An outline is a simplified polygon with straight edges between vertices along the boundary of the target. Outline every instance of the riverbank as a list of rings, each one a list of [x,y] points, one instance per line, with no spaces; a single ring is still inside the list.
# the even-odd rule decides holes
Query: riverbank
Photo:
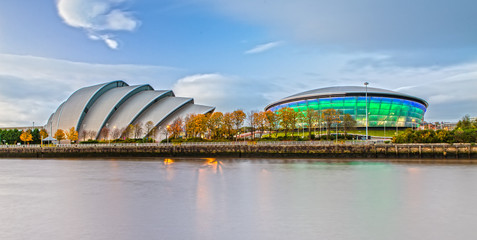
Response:
[[[336,144],[332,143],[286,142],[276,142],[272,143],[224,143],[202,144],[112,144],[84,145],[32,146],[0,146],[0,158],[90,158],[113,157],[223,157],[246,158],[306,158],[329,159],[404,159],[408,160],[419,159],[428,159],[440,162],[450,162],[477,163],[477,146],[470,144],[368,144],[346,143]]]

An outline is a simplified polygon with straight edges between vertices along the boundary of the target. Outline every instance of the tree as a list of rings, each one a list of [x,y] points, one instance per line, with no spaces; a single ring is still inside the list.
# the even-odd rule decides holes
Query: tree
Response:
[[[60,142],[60,141],[65,139],[65,134],[63,130],[62,129],[58,129],[55,133],[54,138],[57,139],[58,142]]]
[[[20,131],[17,129],[11,129],[7,130],[3,130],[1,131],[1,135],[3,143],[14,144],[15,144],[19,141],[21,141],[20,136],[22,133],[22,131]]]
[[[281,108],[278,112],[278,114],[280,121],[280,125],[284,131],[285,137],[287,137],[287,135],[288,131],[293,130],[296,125],[296,117],[297,117],[296,113],[293,109],[288,107],[283,107],[285,108]]]
[[[236,111],[232,112],[232,121],[235,128],[235,132],[237,135],[239,131],[243,124],[246,117],[246,114],[242,111],[244,110],[234,110]],[[237,136],[238,138],[238,135]]]
[[[149,122],[146,122],[145,126],[146,134],[146,138],[147,138],[151,135],[151,131],[152,131],[154,127],[154,123],[151,121],[147,121]]]
[[[100,139],[106,140],[110,138],[110,130],[109,128],[105,126],[105,127],[102,128],[100,132]]]
[[[80,133],[80,137],[84,140],[82,141],[85,141],[88,134],[88,131],[86,129],[82,129]]]
[[[184,121],[185,133],[187,138],[194,137],[196,137],[195,126],[195,119],[196,115],[194,114],[188,114],[185,119]]]
[[[182,131],[183,123],[182,118],[179,117],[175,119],[171,124],[167,126],[167,130],[171,137],[172,138],[178,138],[180,135]]]
[[[255,130],[257,126],[256,123],[257,112],[255,111],[251,111],[248,115],[247,117],[249,126],[250,126],[250,129],[249,129],[251,133],[251,139],[254,139],[255,137]]]
[[[136,122],[138,123],[134,124],[134,138],[136,139],[142,135],[143,127],[143,126],[142,122]]]
[[[41,138],[44,139],[48,137],[49,136],[46,130],[42,129],[41,128],[39,135],[40,133]]]
[[[344,134],[347,135],[347,131],[355,128],[357,123],[355,119],[349,114],[345,114],[343,118],[343,126]]]
[[[208,117],[207,121],[207,125],[210,132],[211,138],[216,139],[220,138],[223,127],[222,128],[223,122],[223,117],[224,119],[223,113],[219,112],[214,112]]]
[[[225,134],[226,138],[231,139],[234,134],[234,129],[233,114],[231,113],[225,113],[223,117],[222,126],[222,132]]]
[[[255,121],[255,124],[254,124],[259,132],[259,138],[261,138],[264,131],[265,131],[267,124],[267,117],[265,113],[266,112],[261,111],[254,114],[257,115],[254,117]]]
[[[113,126],[113,130],[111,132],[111,137],[112,139],[116,139],[120,138],[120,137],[122,130],[118,128],[114,127]]]
[[[327,130],[328,140],[330,136],[330,134],[331,124],[338,123],[339,119],[339,113],[334,109],[327,109],[322,112],[322,118],[325,123]]]
[[[197,114],[194,119],[194,130],[199,136],[200,137],[204,136],[207,130],[207,122],[208,116],[204,114]]]
[[[470,129],[474,127],[473,124],[474,123],[470,120],[470,116],[469,115],[465,115],[461,120],[459,120],[456,126],[456,128],[466,129]]]
[[[311,139],[311,133],[312,129],[318,120],[318,112],[312,108],[310,107],[308,107],[304,113],[304,122],[306,122],[310,139]]]
[[[125,129],[123,133],[124,137],[128,138],[132,138],[133,132],[134,134],[134,125],[130,124],[129,124]]]
[[[32,140],[33,143],[41,143],[41,140],[39,132],[40,132],[38,128],[34,128],[36,129],[31,130]]]
[[[33,141],[33,137],[30,131],[30,130],[26,131],[23,131],[20,136],[20,138],[24,143],[27,142]]]
[[[92,130],[88,130],[86,133],[86,137],[87,135],[88,139],[92,139],[91,140],[96,138],[96,131]]]
[[[273,130],[275,133],[275,137],[276,137],[278,133],[279,123],[279,119],[278,114],[270,110],[269,110],[265,112],[267,122],[266,120],[266,123],[267,127],[269,130],[269,135],[271,138]]]
[[[78,140],[78,133],[73,126],[72,129],[71,127],[67,133],[66,134],[68,140],[69,138],[70,142],[70,143]]]

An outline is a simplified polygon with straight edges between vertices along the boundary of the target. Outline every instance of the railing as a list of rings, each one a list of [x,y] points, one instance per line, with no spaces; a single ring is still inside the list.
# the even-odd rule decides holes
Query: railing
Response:
[[[0,148],[38,148],[42,147],[46,148],[51,147],[83,148],[92,147],[124,147],[143,146],[147,147],[166,146],[177,146],[181,145],[188,146],[216,146],[251,145],[258,145],[262,146],[271,145],[301,145],[305,146],[314,145],[332,145],[336,144],[343,145],[360,145],[373,144],[376,142],[369,141],[355,140],[350,141],[284,141],[242,141],[220,142],[194,142],[172,143],[105,143],[83,144],[44,144],[42,145],[38,144],[16,145],[0,145]]]

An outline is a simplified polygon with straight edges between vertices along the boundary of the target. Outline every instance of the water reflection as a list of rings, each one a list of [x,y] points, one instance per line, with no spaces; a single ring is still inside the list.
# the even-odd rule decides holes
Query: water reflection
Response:
[[[354,239],[474,239],[473,225],[477,219],[477,209],[474,205],[477,200],[477,166],[458,166],[340,163],[320,163],[310,160],[205,159],[178,159],[163,158],[155,160],[102,160],[88,161],[28,160],[0,160],[0,239],[207,239]]]
[[[213,169],[214,173],[221,174],[223,174],[223,162],[220,160],[215,159],[217,158],[202,158],[207,161],[200,167],[203,168],[208,168]]]
[[[170,165],[174,163],[174,160],[169,158],[165,158],[167,159],[164,159],[163,163],[165,164],[163,165],[167,165],[165,166]]]

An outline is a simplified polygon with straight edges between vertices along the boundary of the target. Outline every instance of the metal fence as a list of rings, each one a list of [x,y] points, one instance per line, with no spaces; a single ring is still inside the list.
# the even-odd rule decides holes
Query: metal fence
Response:
[[[380,143],[375,141],[368,141],[354,140],[352,141],[242,141],[220,142],[194,142],[172,143],[106,143],[84,144],[47,144],[39,145],[41,144],[13,145],[0,145],[0,148],[28,148],[51,147],[59,147],[76,148],[99,147],[122,147],[143,146],[147,147],[166,146],[176,146],[180,145],[189,146],[215,146],[224,145],[228,146],[239,145],[259,145],[261,146],[274,145],[272,146],[281,145],[332,145],[336,144],[343,145],[360,145]]]

